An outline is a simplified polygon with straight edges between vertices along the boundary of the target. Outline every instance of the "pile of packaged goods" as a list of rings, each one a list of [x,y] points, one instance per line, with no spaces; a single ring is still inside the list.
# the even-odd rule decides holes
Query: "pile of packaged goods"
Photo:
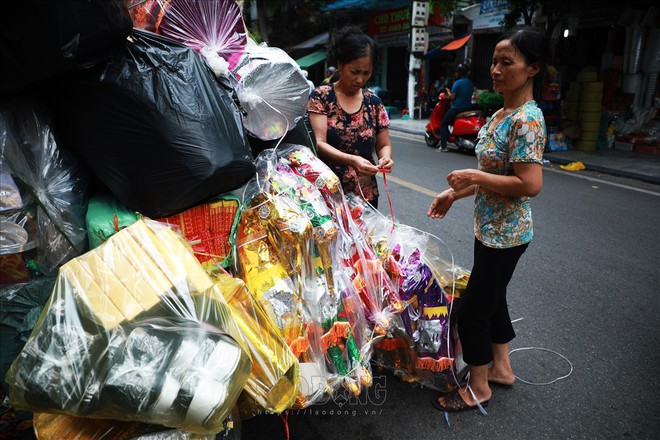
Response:
[[[232,0],[143,0],[46,3],[34,0],[2,4],[0,23],[10,29],[30,25],[30,39],[3,32],[1,59],[12,73],[0,88],[0,325],[3,349],[0,366],[10,407],[34,413],[34,431],[40,440],[67,438],[138,438],[142,439],[213,438],[220,432],[240,436],[240,420],[266,413],[279,414],[291,408],[305,408],[337,394],[356,396],[372,385],[372,365],[382,366],[407,379],[441,390],[455,387],[456,341],[451,313],[469,274],[442,259],[441,243],[428,234],[390,221],[360,199],[343,193],[338,177],[315,155],[314,146],[283,143],[305,115],[309,87],[299,67],[284,51],[255,43],[248,37],[238,5]],[[37,42],[50,62],[36,64],[27,54]],[[257,156],[251,138],[260,141]]]

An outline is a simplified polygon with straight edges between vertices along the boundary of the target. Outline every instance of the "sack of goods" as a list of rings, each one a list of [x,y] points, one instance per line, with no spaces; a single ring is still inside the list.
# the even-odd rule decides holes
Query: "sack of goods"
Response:
[[[75,151],[93,172],[126,207],[153,218],[165,217],[182,211],[208,198],[241,187],[254,173],[251,152],[242,129],[239,111],[233,100],[231,87],[219,84],[200,55],[186,46],[155,34],[134,30],[124,47],[117,51],[109,61],[64,83],[53,101],[56,108],[56,130],[64,145]]]

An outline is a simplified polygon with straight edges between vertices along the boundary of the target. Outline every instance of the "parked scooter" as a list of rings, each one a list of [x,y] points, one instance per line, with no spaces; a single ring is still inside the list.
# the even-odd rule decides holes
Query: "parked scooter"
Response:
[[[450,135],[448,142],[454,144],[459,150],[470,151],[474,151],[479,130],[485,125],[485,119],[480,111],[469,110],[458,114],[453,124],[449,127]],[[442,92],[438,97],[439,101],[433,110],[428,123],[426,126],[425,139],[427,146],[436,148],[440,141],[440,128],[443,117],[451,105],[451,101],[446,92]]]

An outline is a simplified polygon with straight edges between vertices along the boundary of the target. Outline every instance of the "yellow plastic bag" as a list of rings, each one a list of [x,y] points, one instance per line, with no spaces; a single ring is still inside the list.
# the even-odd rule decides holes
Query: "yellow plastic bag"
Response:
[[[586,168],[584,164],[583,163],[579,161],[575,161],[570,163],[566,165],[560,165],[560,166],[563,170],[572,171],[578,171],[583,170]]]

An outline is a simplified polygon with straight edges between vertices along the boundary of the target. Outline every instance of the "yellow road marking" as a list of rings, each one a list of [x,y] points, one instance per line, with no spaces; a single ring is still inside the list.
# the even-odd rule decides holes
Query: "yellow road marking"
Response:
[[[434,197],[440,192],[430,190],[430,189],[420,186],[402,179],[395,177],[391,175],[387,175],[387,180],[417,192]],[[382,179],[382,177],[379,173],[378,177]]]

